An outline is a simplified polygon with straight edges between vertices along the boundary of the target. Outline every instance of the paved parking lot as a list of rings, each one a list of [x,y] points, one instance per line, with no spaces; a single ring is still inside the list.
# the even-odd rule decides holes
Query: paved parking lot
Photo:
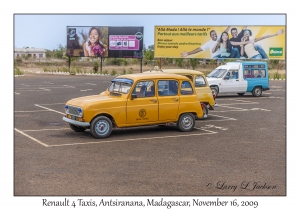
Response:
[[[27,75],[23,77],[14,78],[14,195],[41,195],[45,196],[58,195],[146,195],[195,195],[286,195],[286,86],[285,81],[270,81],[270,91],[263,92],[263,96],[257,98],[248,93],[242,97],[235,95],[221,95],[216,99],[219,106],[209,113],[208,118],[204,120],[197,120],[195,129],[191,132],[184,133],[171,126],[162,127],[152,126],[114,130],[109,138],[100,140],[93,137],[88,130],[82,133],[77,133],[71,130],[63,120],[65,102],[72,98],[89,95],[98,94],[106,89],[113,77],[85,76]]]

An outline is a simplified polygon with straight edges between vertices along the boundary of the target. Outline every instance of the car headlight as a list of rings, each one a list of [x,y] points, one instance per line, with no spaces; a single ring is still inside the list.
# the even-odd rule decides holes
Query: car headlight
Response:
[[[67,105],[65,105],[65,113],[68,114],[69,114],[69,106]]]
[[[83,116],[83,112],[82,108],[79,108],[77,109],[78,113],[78,117],[82,117]]]

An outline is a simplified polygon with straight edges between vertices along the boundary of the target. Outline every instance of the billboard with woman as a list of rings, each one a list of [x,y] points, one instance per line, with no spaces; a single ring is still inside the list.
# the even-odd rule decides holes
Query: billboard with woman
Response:
[[[67,56],[84,57],[97,57],[134,58],[142,58],[143,40],[143,27],[108,27],[100,26],[80,27],[68,26],[67,29]]]

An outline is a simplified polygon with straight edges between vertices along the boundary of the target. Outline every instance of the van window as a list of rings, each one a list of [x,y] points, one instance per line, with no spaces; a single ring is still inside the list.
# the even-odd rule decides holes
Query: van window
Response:
[[[195,87],[205,87],[206,85],[205,78],[204,80],[203,76],[198,76],[200,75],[196,76],[195,83]]]
[[[181,95],[191,95],[193,94],[193,90],[191,85],[189,81],[183,81],[181,86],[181,90],[179,91],[181,91]]]
[[[244,78],[265,78],[266,76],[266,70],[264,69],[245,69],[244,72]]]
[[[178,82],[175,80],[162,80],[158,81],[158,92],[159,96],[173,96],[178,95]]]

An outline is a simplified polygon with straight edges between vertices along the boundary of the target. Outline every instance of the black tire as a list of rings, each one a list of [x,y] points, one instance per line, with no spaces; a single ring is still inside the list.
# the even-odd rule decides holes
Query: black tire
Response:
[[[99,116],[94,119],[93,119],[91,124],[90,129],[91,132],[94,137],[99,139],[100,138],[105,138],[109,136],[111,134],[113,126],[112,127],[112,122],[108,117],[104,116]]]
[[[74,131],[77,132],[83,132],[87,129],[86,128],[74,125],[69,123],[70,128]]]
[[[179,118],[179,119],[177,123],[177,127],[180,131],[184,132],[188,132],[190,131],[194,128],[195,124],[195,116],[193,114],[189,113],[186,113],[182,114]]]
[[[219,92],[219,90],[217,86],[214,86],[210,87],[213,95],[214,94],[215,94],[216,98]]]
[[[236,93],[240,96],[242,96],[246,93]]]
[[[260,97],[262,95],[262,91],[261,87],[255,87],[252,91],[252,95],[255,97]]]

